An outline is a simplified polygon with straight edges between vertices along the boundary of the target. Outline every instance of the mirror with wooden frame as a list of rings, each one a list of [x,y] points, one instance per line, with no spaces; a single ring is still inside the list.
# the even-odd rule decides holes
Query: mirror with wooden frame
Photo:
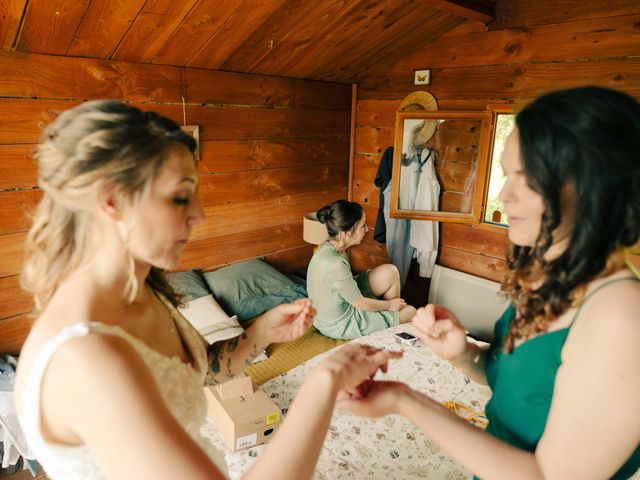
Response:
[[[397,111],[396,118],[390,216],[398,218],[477,224],[482,221],[482,210],[489,158],[492,112],[432,111]]]

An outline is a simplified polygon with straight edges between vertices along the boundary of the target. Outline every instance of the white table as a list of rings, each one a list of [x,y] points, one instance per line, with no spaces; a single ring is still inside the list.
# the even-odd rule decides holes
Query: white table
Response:
[[[449,480],[468,478],[469,474],[456,462],[447,456],[440,448],[408,421],[398,416],[389,416],[379,419],[369,419],[355,416],[347,412],[335,411],[316,469],[314,479],[381,479],[388,480],[414,478],[445,479]],[[401,381],[441,402],[454,401],[465,405],[476,411],[482,411],[490,396],[490,388],[475,383],[453,368],[447,361],[443,361],[424,344],[418,340],[414,346],[406,347],[396,342],[392,333],[409,330],[409,325],[401,325],[355,340],[360,342],[395,350],[404,350],[404,357],[391,363],[387,374],[378,373],[376,378]],[[279,405],[285,414],[310,369],[330,353],[326,352],[273,379],[262,386],[263,390]],[[212,441],[223,453],[228,464],[230,477],[235,480],[240,477],[263,450],[265,444],[231,454],[211,422],[202,427],[202,433]]]

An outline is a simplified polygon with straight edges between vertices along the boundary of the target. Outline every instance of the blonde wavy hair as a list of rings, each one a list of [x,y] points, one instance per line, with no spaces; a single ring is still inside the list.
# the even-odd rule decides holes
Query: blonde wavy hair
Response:
[[[44,194],[33,214],[33,222],[26,239],[25,250],[26,256],[21,279],[22,287],[33,294],[37,313],[44,309],[61,283],[72,273],[88,261],[95,243],[91,211],[106,193],[118,204],[135,203],[145,194],[168,153],[181,144],[193,154],[196,141],[181,130],[178,124],[154,112],[144,112],[132,106],[116,101],[97,100],[84,103],[63,113],[44,130],[35,154],[38,165],[38,184]],[[162,294],[176,306],[181,300],[167,282],[163,271],[153,267],[146,281],[153,289]],[[122,296],[130,300],[135,296],[137,287],[133,270],[133,257],[129,256],[129,279]]]

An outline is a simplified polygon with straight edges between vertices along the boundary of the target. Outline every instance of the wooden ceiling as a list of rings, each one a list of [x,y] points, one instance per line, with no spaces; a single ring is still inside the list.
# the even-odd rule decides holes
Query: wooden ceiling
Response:
[[[371,75],[383,73],[398,60],[411,54],[444,33],[467,21],[487,23],[493,19],[493,0],[0,0],[0,50],[181,66],[342,82],[358,82]]]

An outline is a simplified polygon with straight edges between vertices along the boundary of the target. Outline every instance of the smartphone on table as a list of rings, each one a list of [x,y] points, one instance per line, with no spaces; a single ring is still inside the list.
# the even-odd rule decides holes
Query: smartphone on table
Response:
[[[394,334],[395,340],[407,346],[411,346],[416,342],[417,338],[417,337],[407,332],[399,332]]]

